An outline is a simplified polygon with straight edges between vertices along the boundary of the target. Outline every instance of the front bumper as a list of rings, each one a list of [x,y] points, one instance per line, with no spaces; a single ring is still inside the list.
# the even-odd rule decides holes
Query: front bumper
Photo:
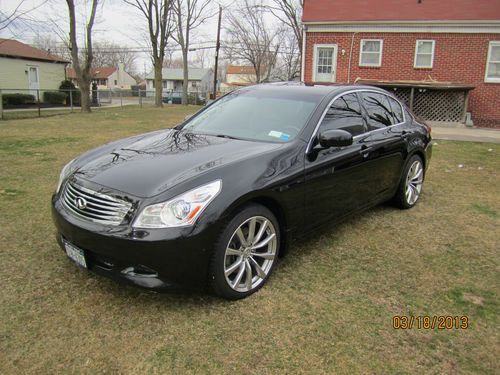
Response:
[[[192,227],[144,230],[135,230],[128,225],[112,227],[94,223],[77,218],[67,211],[62,205],[55,194],[52,198],[52,212],[53,220],[57,229],[57,241],[64,250],[64,240],[84,251],[89,270],[116,280],[141,287],[158,291],[181,289],[199,290],[205,287],[208,276],[208,268],[214,245],[221,228],[220,224],[216,222],[209,225],[198,224]]]

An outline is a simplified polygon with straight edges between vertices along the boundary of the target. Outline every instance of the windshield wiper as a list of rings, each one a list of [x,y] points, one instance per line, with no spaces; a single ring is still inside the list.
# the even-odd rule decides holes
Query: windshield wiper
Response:
[[[241,138],[236,137],[223,134],[213,134],[213,136],[222,138],[238,140],[241,140]],[[210,135],[212,135],[211,133]]]

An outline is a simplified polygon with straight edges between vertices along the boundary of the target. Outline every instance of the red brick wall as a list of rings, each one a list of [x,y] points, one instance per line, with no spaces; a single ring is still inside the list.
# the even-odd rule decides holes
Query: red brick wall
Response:
[[[354,82],[356,78],[369,79],[402,80],[422,80],[430,77],[435,80],[459,82],[477,86],[471,93],[469,100],[469,106],[475,125],[491,127],[500,127],[500,83],[485,83],[484,81],[489,41],[500,41],[500,34],[462,34],[420,33],[355,33],[351,64],[350,83]],[[336,83],[347,83],[348,79],[349,54],[351,46],[352,33],[315,33],[309,32],[306,39],[305,82],[312,82],[313,54],[315,44],[338,44]],[[359,67],[359,60],[360,39],[383,39],[382,67]],[[414,69],[414,60],[416,39],[424,39],[435,40],[435,48],[433,69]],[[346,54],[341,54],[344,49]]]

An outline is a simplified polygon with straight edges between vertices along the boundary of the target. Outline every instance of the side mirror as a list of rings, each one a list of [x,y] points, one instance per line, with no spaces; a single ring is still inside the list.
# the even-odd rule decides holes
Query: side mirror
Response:
[[[342,147],[352,145],[353,141],[353,137],[351,133],[347,132],[348,131],[337,129],[339,130],[329,130],[322,132],[319,136],[319,143],[323,148],[336,147]]]

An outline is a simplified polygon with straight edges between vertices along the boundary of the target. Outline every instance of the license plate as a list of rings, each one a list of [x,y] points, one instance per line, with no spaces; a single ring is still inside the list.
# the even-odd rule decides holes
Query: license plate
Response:
[[[78,265],[84,268],[87,268],[87,263],[85,257],[84,251],[66,242],[65,243],[65,248],[67,256],[72,260]]]

